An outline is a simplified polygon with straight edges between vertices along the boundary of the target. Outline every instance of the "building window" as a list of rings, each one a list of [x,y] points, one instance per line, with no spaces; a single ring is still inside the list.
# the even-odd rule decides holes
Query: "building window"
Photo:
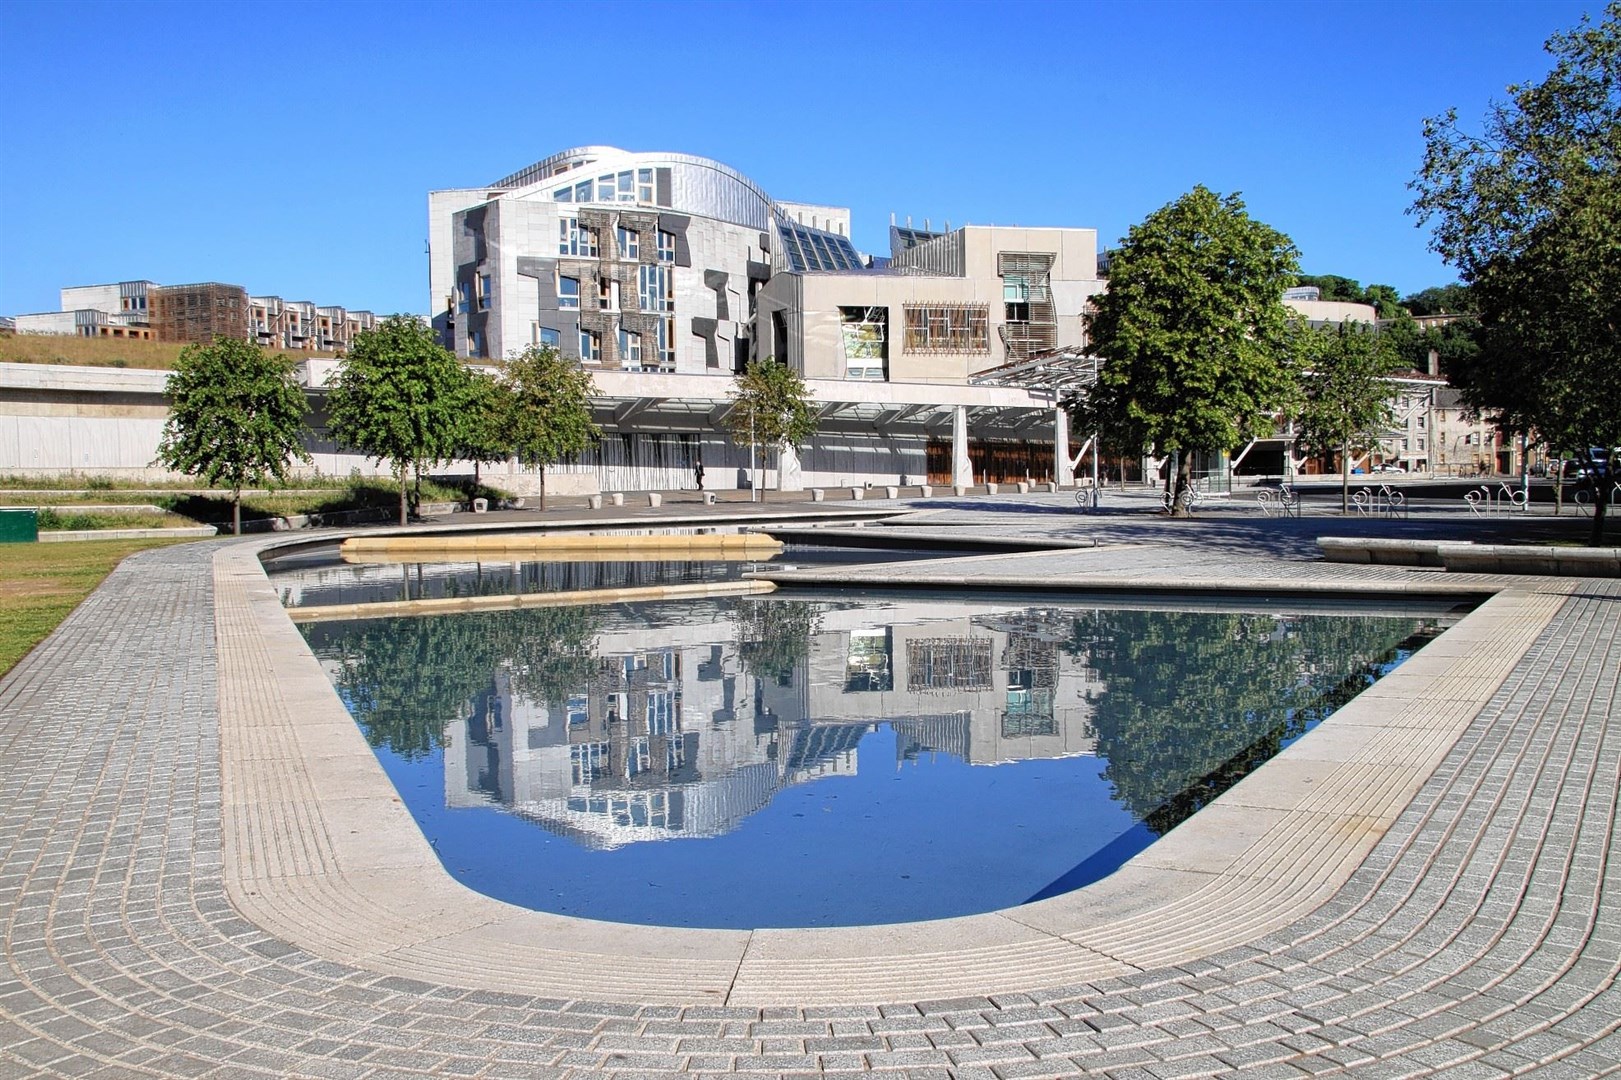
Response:
[[[559,218],[560,237],[559,254],[580,257],[596,257],[598,253],[598,241],[596,230],[588,226],[580,226],[577,218]]]
[[[580,333],[580,348],[582,362],[600,363],[601,355],[601,340],[599,332],[582,329]]]
[[[625,368],[632,370],[640,370],[641,366],[642,353],[641,334],[621,328],[619,332],[619,351],[622,364]]]
[[[618,201],[627,202],[635,201],[634,174],[630,171],[619,172],[617,179],[617,195]]]
[[[491,278],[489,274],[481,274],[478,279],[478,310],[483,311],[488,310],[491,305]]]
[[[598,309],[610,309],[618,306],[613,303],[615,288],[615,284],[610,278],[598,276],[597,283]]]
[[[597,202],[610,202],[615,200],[615,177],[611,174],[598,177],[597,188]]]
[[[939,304],[935,305],[904,305],[904,350],[909,353],[989,353],[988,304]]]
[[[678,725],[675,706],[675,692],[671,691],[649,691],[646,701],[646,722],[648,735],[667,735],[674,734]]]
[[[637,193],[639,202],[651,204],[654,200],[653,170],[649,168],[637,170]]]
[[[560,332],[556,329],[535,324],[535,342],[541,346],[553,349],[558,349],[560,345]]]
[[[840,307],[841,334],[845,359],[847,379],[881,381],[885,379],[887,366],[888,308],[883,306]]]
[[[580,305],[580,284],[579,279],[570,277],[560,277],[558,281],[558,308],[577,310]]]
[[[460,314],[467,314],[470,309],[469,291],[466,283],[459,283],[457,287],[457,312]]]
[[[645,265],[639,267],[639,308],[644,311],[670,311],[674,309],[673,300],[672,275],[669,268],[663,265]]]
[[[658,327],[658,370],[665,372],[675,372],[676,359],[674,340],[674,320],[667,318],[659,320]]]
[[[658,261],[662,263],[674,263],[676,258],[676,239],[674,234],[660,229],[657,234],[658,254]]]
[[[484,332],[475,330],[469,332],[469,356],[481,358],[486,356]]]
[[[554,191],[553,197],[555,202],[573,202],[573,190],[570,186]]]
[[[617,239],[620,258],[633,261],[639,258],[639,235],[637,231],[619,225],[617,232]]]

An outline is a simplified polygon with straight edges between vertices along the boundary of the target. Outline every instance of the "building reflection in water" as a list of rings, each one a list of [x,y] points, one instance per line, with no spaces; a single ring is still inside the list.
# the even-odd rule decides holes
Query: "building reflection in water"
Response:
[[[1100,689],[1084,658],[1069,651],[1075,613],[1053,609],[982,609],[971,615],[962,601],[916,600],[864,606],[774,598],[706,604],[676,624],[636,619],[658,609],[632,608],[595,636],[595,671],[556,701],[539,701],[514,691],[511,676],[499,670],[444,742],[446,801],[452,806],[497,804],[592,848],[613,848],[639,841],[717,836],[729,832],[791,785],[855,773],[860,739],[883,723],[895,729],[896,769],[940,753],[974,765],[1090,754],[1096,742],[1088,733],[1089,700]]]

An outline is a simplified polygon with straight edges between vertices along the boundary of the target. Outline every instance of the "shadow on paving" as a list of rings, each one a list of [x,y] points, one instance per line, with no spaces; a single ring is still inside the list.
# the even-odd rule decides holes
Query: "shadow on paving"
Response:
[[[927,509],[953,511],[964,516],[958,527],[972,528],[974,516],[996,517],[995,528],[1008,529],[1012,515],[1040,520],[1042,528],[1072,539],[1091,538],[1102,544],[1136,543],[1191,546],[1253,556],[1313,561],[1322,558],[1316,539],[1321,536],[1460,541],[1509,544],[1584,543],[1591,523],[1585,518],[1548,516],[1484,518],[1450,510],[1417,510],[1407,517],[1341,516],[1338,512],[1308,506],[1302,517],[1267,517],[1242,504],[1211,507],[1184,518],[1172,518],[1138,498],[1135,505],[1108,505],[1106,494],[1104,506],[1087,512],[1055,503],[968,500],[932,501]],[[1054,518],[1072,518],[1068,525],[1057,526]]]

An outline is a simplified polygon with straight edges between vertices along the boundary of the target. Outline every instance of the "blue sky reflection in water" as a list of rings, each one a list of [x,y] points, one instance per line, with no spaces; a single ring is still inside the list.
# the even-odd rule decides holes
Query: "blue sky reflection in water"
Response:
[[[1107,874],[1405,657],[1445,616],[1435,609],[1353,615],[1137,610],[1095,604],[911,596],[863,600],[740,599],[314,624],[304,630],[448,871],[472,888],[525,907],[613,921],[708,927],[824,926],[907,921],[993,910],[1077,887]]]

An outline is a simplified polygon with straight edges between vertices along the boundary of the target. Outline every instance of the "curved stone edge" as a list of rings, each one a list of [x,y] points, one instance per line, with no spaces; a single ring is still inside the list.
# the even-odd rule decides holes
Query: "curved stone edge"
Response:
[[[921,1000],[1079,983],[1199,958],[1254,940],[1316,909],[1346,881],[1562,604],[1564,589],[1509,588],[1497,594],[1380,683],[1105,881],[1038,904],[960,919],[831,930],[716,931],[627,926],[532,912],[478,894],[449,878],[408,814],[315,658],[286,615],[257,558],[273,541],[228,545],[214,559],[226,888],[237,910],[269,933],[325,958],[388,974],[479,989],[655,1003],[806,1004]]]

